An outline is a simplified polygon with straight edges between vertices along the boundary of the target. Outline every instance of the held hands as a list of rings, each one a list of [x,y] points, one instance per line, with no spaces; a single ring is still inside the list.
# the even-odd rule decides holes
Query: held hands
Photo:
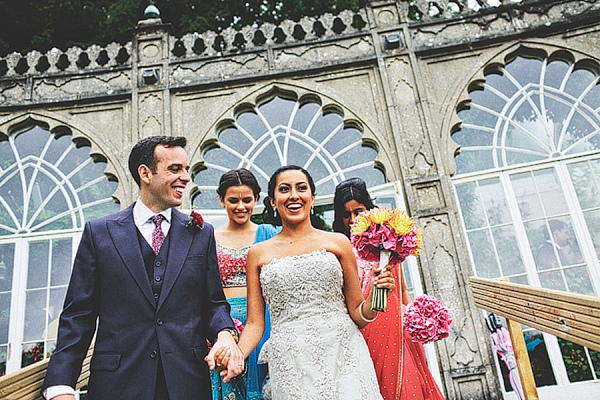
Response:
[[[209,354],[205,357],[205,361],[207,362],[210,369],[216,369],[223,378],[223,382],[228,382],[234,377],[242,373],[244,369],[244,356],[230,333],[226,331],[221,331],[218,335],[216,343],[213,346]]]

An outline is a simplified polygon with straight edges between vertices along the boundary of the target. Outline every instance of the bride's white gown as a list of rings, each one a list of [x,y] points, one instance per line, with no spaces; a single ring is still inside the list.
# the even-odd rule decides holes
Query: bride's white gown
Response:
[[[260,354],[261,361],[268,362],[269,368],[271,397],[275,400],[296,400],[301,399],[314,400],[329,399],[342,400],[363,399],[368,400],[381,399],[376,377],[367,346],[357,326],[349,316],[342,290],[343,284],[342,268],[335,254],[322,250],[296,256],[275,259],[261,268],[260,280],[264,298],[269,307],[271,319],[271,335]]]

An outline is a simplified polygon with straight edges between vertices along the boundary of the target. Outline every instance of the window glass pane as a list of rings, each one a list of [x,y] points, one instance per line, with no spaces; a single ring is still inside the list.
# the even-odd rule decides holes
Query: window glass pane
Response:
[[[292,111],[296,105],[295,101],[284,99],[280,97],[275,97],[275,98],[264,104],[259,107],[260,112],[264,115],[271,129],[279,125],[284,126],[289,126]]]
[[[49,306],[47,312],[47,321],[48,325],[44,333],[44,339],[56,339],[57,336],[59,317],[62,310],[67,288],[65,287],[60,288],[50,289]]]
[[[331,156],[335,156],[339,152],[351,145],[356,145],[360,146],[360,143],[362,139],[362,134],[357,130],[352,128],[348,128],[340,131],[326,143],[324,147],[328,151]]]
[[[15,144],[18,150],[19,157],[23,159],[31,155],[38,157],[40,156],[49,138],[48,133],[39,127],[35,127],[28,131],[17,135],[14,139]]]
[[[256,140],[263,136],[268,130],[264,122],[257,113],[249,111],[241,114],[236,118],[236,123],[240,128],[244,130],[249,134]]]
[[[539,83],[541,73],[542,61],[535,59],[530,59],[521,57],[517,57],[511,62],[506,65],[505,71],[510,74],[521,86],[525,86],[531,82]]]
[[[467,230],[469,230],[484,227],[487,225],[487,220],[483,208],[479,194],[479,190],[475,182],[457,185],[455,187],[463,218]]]
[[[21,367],[25,367],[26,366],[31,365],[44,359],[44,342],[35,342],[37,343],[32,343],[24,345],[23,348]]]
[[[246,135],[241,133],[239,129],[233,128],[229,128],[222,131],[221,132],[218,137],[220,143],[230,148],[234,149],[238,152],[242,154],[248,151],[252,145],[257,142],[252,142]]]
[[[557,60],[551,62],[547,64],[545,74],[544,84],[551,87],[558,89],[561,85],[564,79],[570,68],[569,64],[561,60]]]
[[[479,180],[479,192],[484,203],[488,220],[490,225],[497,225],[511,222],[511,218],[502,186],[498,178]]]
[[[66,239],[52,240],[52,256],[51,275],[50,286],[67,285],[69,281],[71,269],[72,249],[72,241],[71,237]]]
[[[576,112],[573,116],[567,129],[566,135],[564,135],[563,144],[563,148],[568,149],[568,153],[581,153],[581,152],[597,150],[596,143],[589,140],[581,141],[592,134],[597,133],[597,129],[591,124],[591,122],[580,113]]]
[[[546,215],[551,216],[566,213],[568,212],[568,208],[554,169],[550,167],[550,169],[539,170],[534,172],[535,182],[535,186],[540,196]]]
[[[326,114],[328,115],[323,115],[317,118],[311,130],[307,132],[308,136],[319,143],[323,142],[334,130],[340,130],[341,126],[343,123],[342,118],[337,114]]]
[[[517,243],[514,229],[512,225],[496,228],[492,228],[492,232],[497,252],[500,262],[502,268],[503,276],[521,274],[525,272],[525,268],[520,253]]]
[[[589,85],[594,85],[596,77],[593,73],[585,69],[577,69],[572,72],[569,77],[566,83],[565,88],[565,92],[572,95],[572,96],[577,97],[587,89]]]
[[[15,248],[13,243],[9,243],[0,245],[0,292],[6,292],[11,291],[12,287],[12,281],[14,265],[14,254]]]
[[[548,289],[566,291],[566,286],[562,274],[560,270],[551,270],[553,271],[538,272],[539,277],[541,286]]]
[[[468,127],[463,126],[457,132],[452,135],[453,140],[458,143],[460,143],[464,146],[492,146],[494,138],[494,132]]]
[[[46,287],[48,280],[49,243],[48,241],[41,241],[37,242],[33,242],[29,243],[29,262],[27,286],[28,289]]]
[[[511,175],[511,181],[517,202],[522,216],[524,220],[528,220],[543,217],[543,212],[540,199],[537,193],[532,174],[528,172]]]
[[[494,88],[498,90],[507,97],[510,98],[514,96],[518,89],[515,85],[510,79],[506,79],[504,75],[497,74],[496,72],[492,74],[486,75],[486,85]]]
[[[4,345],[5,346],[0,346],[0,376],[2,376],[6,375],[6,366],[8,350],[8,346]]]
[[[502,276],[496,261],[496,256],[494,252],[494,248],[489,231],[487,230],[481,230],[468,233],[469,244],[473,255],[475,267],[478,276],[486,278],[496,278]]]
[[[564,270],[568,288],[569,291],[575,293],[593,295],[595,294],[588,269],[586,265],[577,267],[569,268]]]
[[[5,344],[8,342],[9,326],[10,314],[11,296],[11,292],[5,293],[0,293],[0,344]]]
[[[495,168],[493,155],[491,150],[471,150],[467,147],[460,149],[460,153],[455,159],[458,174],[464,173]]]
[[[595,251],[596,257],[600,259],[600,209],[592,211],[584,212],[584,215],[589,232],[591,236]]]
[[[27,342],[42,339],[46,324],[46,288],[38,290],[27,291],[26,296],[25,322],[23,340]]]
[[[320,106],[315,103],[306,103],[299,108],[294,119],[292,124],[292,128],[300,132],[306,132],[310,124],[318,113],[320,112]]]
[[[570,176],[578,198],[580,205],[583,210],[587,210],[591,208],[600,207],[600,160],[593,160],[591,161],[581,162],[568,165]]]
[[[530,359],[535,382],[537,387],[556,385],[556,381],[546,346],[544,337],[540,331],[529,328],[528,330],[524,325],[523,328],[523,332],[527,350]]]
[[[567,370],[568,377],[570,382],[579,382],[593,379],[592,371],[591,370],[584,347],[569,341],[561,338],[557,338],[558,340],[564,363]]]

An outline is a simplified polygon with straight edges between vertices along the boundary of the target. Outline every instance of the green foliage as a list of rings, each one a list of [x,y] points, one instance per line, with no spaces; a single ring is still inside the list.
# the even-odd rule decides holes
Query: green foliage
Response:
[[[103,45],[115,41],[124,43],[132,38],[130,30],[142,19],[144,10],[153,1],[149,0],[48,0],[41,2],[34,0],[3,0],[0,4],[0,56],[15,51],[24,54],[34,49],[44,52],[54,47],[64,50],[72,46],[85,48],[93,44]],[[163,22],[172,24],[175,35],[179,37],[187,33],[211,30],[218,32],[230,26],[238,29],[247,25],[259,26],[265,22],[278,23],[286,19],[299,20],[304,16],[317,16],[328,12],[336,14],[345,9],[358,10],[360,0],[283,0],[277,1],[255,0],[157,0],[153,3],[159,8]]]
[[[558,341],[563,358],[564,363],[567,370],[568,377],[570,382],[576,382],[588,380],[592,380],[593,378],[589,363],[586,355],[585,348],[582,346],[566,340],[558,338]]]

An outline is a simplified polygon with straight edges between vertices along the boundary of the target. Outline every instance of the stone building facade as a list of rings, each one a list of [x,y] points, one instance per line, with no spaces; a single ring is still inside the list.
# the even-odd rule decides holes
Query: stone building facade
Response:
[[[189,139],[188,152],[195,176],[183,208],[196,207],[217,221],[220,212],[214,204],[215,177],[227,169],[247,166],[264,179],[279,165],[294,162],[315,167],[320,203],[326,210],[336,183],[359,172],[382,198],[390,197],[412,215],[424,232],[424,251],[411,271],[414,291],[435,295],[451,308],[455,322],[451,336],[432,347],[432,362],[448,399],[516,399],[503,380],[481,310],[474,308],[467,282],[470,275],[515,277],[514,281],[549,287],[535,262],[536,238],[520,208],[525,198],[519,196],[513,171],[536,177],[548,168],[556,168],[568,211],[556,215],[571,222],[582,261],[576,267],[561,260],[556,268],[567,290],[576,291],[569,278],[587,273],[585,293],[599,293],[598,227],[592,226],[600,201],[586,205],[579,193],[572,160],[584,161],[593,173],[588,188],[598,184],[600,93],[597,88],[600,69],[600,3],[591,0],[453,1],[371,1],[357,13],[349,12],[263,26],[173,37],[169,26],[157,18],[140,21],[129,43],[51,51],[9,55],[0,60],[0,175],[0,249],[5,271],[0,286],[0,353],[7,371],[18,369],[35,346],[52,347],[51,324],[66,283],[64,276],[55,282],[54,263],[72,253],[85,220],[116,209],[111,197],[125,207],[137,198],[137,188],[127,170],[126,160],[132,144],[149,135],[184,135]],[[540,373],[553,375],[538,386],[547,398],[565,398],[578,380],[581,393],[592,393],[599,383],[600,361],[596,353],[576,348],[588,363],[590,377],[581,378],[564,359],[569,347],[535,331],[529,344],[550,354],[540,357]],[[507,197],[499,214],[512,217],[496,223],[489,217],[484,228],[473,228],[471,216],[491,210],[486,195],[500,189]],[[555,126],[550,134],[577,142],[572,147],[545,146],[532,127],[537,123]],[[582,119],[575,133],[565,127],[576,117],[558,117],[550,99]],[[33,332],[28,316],[36,313],[34,294],[39,293],[41,335]],[[42,268],[48,279],[34,286],[32,275],[40,257],[49,259]],[[559,74],[557,85],[528,76],[538,69]],[[30,183],[45,166],[52,191]],[[533,111],[522,117],[517,116],[527,102],[549,112],[541,118]],[[538,237],[554,216],[548,209],[536,226]],[[485,250],[497,261],[498,271],[493,273],[485,264]],[[47,210],[60,192],[64,198],[58,211]],[[78,184],[74,182],[85,164],[92,172]],[[479,151],[492,161],[482,166],[477,157],[464,158]],[[509,271],[504,262],[522,263],[522,270]],[[505,261],[504,252],[518,252],[518,261]],[[79,152],[69,170],[60,169],[75,152]],[[64,143],[53,160],[49,155],[56,142]],[[571,76],[581,91],[570,93]],[[502,92],[510,80],[518,89]],[[40,222],[44,214],[58,224]],[[528,158],[511,157],[512,153],[526,154]],[[461,189],[473,186],[470,197]],[[43,257],[32,251],[39,244]],[[514,246],[503,250],[502,240]],[[96,185],[100,189],[80,197]]]

